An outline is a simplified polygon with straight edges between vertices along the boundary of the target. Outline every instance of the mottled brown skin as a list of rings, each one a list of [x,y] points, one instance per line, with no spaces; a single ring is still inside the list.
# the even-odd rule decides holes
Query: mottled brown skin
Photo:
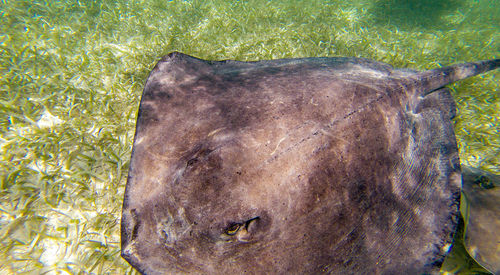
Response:
[[[436,272],[451,242],[456,223],[460,190],[460,167],[451,119],[455,113],[454,102],[448,90],[439,88],[452,81],[499,66],[485,62],[419,73],[406,70],[396,70],[385,64],[357,58],[317,58],[248,62],[227,61],[215,62],[202,60],[178,53],[172,53],[162,59],[152,71],[146,83],[140,107],[122,217],[122,256],[143,274],[299,274],[332,273],[399,274]]]

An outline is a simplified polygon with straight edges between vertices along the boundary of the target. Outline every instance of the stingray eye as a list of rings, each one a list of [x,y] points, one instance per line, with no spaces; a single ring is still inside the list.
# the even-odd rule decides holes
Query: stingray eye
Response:
[[[481,188],[486,189],[490,189],[494,187],[494,185],[490,179],[487,177],[482,175],[477,179],[476,178],[475,183],[479,185]]]
[[[229,226],[225,231],[226,234],[229,235],[235,235],[237,233],[241,226],[241,224],[233,224]]]

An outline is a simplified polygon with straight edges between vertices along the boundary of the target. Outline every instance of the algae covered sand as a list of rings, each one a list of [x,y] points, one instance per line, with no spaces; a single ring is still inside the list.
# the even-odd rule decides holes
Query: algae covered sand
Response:
[[[172,51],[178,51],[206,59],[233,59],[246,61],[294,57],[325,56],[357,56],[388,63],[394,66],[423,70],[456,63],[495,58],[499,55],[500,7],[499,1],[442,1],[437,6],[430,1],[405,1],[385,0],[365,2],[326,1],[305,5],[303,1],[120,1],[1,1],[0,9],[0,187],[0,273],[28,272],[39,273],[123,273],[134,272],[120,256],[119,229],[121,206],[132,145],[137,109],[144,82],[149,72],[160,57]],[[492,72],[460,82],[451,86],[459,110],[455,125],[462,163],[499,173],[500,138],[498,132],[500,109],[498,72]],[[449,267],[451,272],[463,272],[475,268],[473,263],[463,260]]]

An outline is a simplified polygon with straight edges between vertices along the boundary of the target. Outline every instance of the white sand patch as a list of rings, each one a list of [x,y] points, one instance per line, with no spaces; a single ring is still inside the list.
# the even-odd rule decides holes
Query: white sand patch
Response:
[[[41,117],[36,123],[39,128],[50,128],[54,127],[54,126],[62,123],[64,121],[53,115],[47,110],[45,110],[45,111]]]

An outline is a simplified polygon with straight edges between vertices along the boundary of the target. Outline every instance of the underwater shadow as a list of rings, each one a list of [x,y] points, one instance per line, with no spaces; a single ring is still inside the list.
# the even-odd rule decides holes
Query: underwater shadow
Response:
[[[375,0],[371,9],[371,13],[374,17],[374,24],[393,25],[399,28],[405,29],[426,28],[436,28],[440,29],[448,27],[443,17],[454,12],[459,8],[465,5],[465,0]]]

